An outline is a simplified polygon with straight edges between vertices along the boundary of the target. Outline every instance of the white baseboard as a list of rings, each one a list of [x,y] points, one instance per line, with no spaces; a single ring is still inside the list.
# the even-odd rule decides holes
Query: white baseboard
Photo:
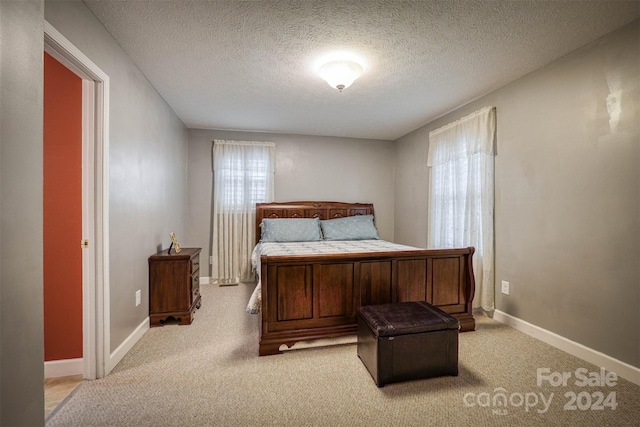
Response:
[[[44,378],[54,378],[66,376],[82,375],[84,367],[83,358],[77,358],[73,359],[69,359],[50,361],[44,361]]]
[[[105,367],[105,375],[109,374],[111,371],[131,349],[139,340],[150,327],[150,320],[148,316],[124,341],[124,342],[111,353]]]
[[[599,367],[603,367],[608,371],[614,372],[619,376],[640,386],[640,368],[631,365],[600,352],[573,341],[520,319],[499,310],[494,310],[493,319],[498,321],[548,344]]]

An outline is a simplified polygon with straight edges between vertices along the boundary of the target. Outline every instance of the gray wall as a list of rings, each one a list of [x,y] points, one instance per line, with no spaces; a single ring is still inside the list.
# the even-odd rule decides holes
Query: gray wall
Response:
[[[214,139],[269,141],[276,143],[275,201],[311,200],[374,203],[376,222],[381,238],[392,241],[394,237],[394,212],[393,208],[394,152],[393,143],[389,141],[279,134],[204,130],[189,130],[189,158],[188,162],[189,190],[187,242],[193,246],[202,247],[202,264],[208,262],[211,230],[211,203],[212,189],[211,144]]]
[[[186,234],[187,177],[186,168],[188,134],[185,127],[126,54],[82,2],[76,1],[67,2],[46,0],[45,5],[45,19],[58,30],[110,77],[109,205],[110,249],[110,311],[111,351],[115,350],[148,315],[148,257],[160,247],[166,248],[170,245],[169,232],[174,231],[178,236]],[[135,290],[142,290],[142,305],[135,307]]]
[[[35,426],[44,424],[44,407],[43,378],[44,374],[43,327],[42,183],[43,63],[43,0],[25,1],[3,1],[0,6],[0,254],[0,426]]]
[[[510,296],[502,295],[496,285],[496,306],[500,310],[632,365],[640,367],[640,163],[640,67],[639,20],[629,25],[438,120],[423,127],[396,141],[395,224],[395,241],[420,246],[426,244],[428,171],[426,167],[428,132],[485,106],[497,106],[497,154],[495,164],[495,226],[496,284],[503,280],[511,282]],[[607,97],[616,90],[620,90],[621,115],[616,130],[609,125]]]

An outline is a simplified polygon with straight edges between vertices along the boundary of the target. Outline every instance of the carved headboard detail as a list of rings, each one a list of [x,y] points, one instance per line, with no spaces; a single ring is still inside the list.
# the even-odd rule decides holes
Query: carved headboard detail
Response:
[[[326,202],[322,201],[298,201],[296,202],[282,202],[260,203],[256,204],[256,212],[255,237],[256,243],[260,240],[261,234],[260,224],[264,218],[318,218],[323,220],[350,216],[374,214],[373,204],[359,203]]]

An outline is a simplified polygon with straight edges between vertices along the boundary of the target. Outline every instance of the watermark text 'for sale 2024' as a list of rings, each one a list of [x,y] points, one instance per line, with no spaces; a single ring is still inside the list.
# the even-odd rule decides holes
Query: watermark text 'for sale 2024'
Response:
[[[571,411],[583,411],[590,410],[595,411],[616,410],[618,404],[617,400],[616,391],[610,389],[617,385],[618,378],[616,372],[607,372],[603,367],[598,371],[590,371],[583,367],[570,372],[553,371],[549,368],[544,367],[536,369],[536,383],[538,387],[549,386],[555,388],[562,388],[562,398],[556,399],[563,403],[563,409]],[[493,413],[497,415],[507,415],[510,408],[515,408],[526,412],[533,411],[542,414],[547,412],[556,398],[556,392],[545,393],[540,391],[533,391],[523,392],[517,391],[509,393],[504,387],[497,387],[492,392],[466,393],[463,398],[464,405],[468,407],[476,407],[491,408]]]

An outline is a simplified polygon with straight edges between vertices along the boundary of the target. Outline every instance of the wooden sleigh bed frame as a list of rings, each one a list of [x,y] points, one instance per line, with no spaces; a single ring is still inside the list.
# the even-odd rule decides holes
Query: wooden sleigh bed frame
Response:
[[[357,327],[357,308],[363,305],[410,301],[427,301],[459,319],[462,332],[476,329],[471,307],[475,285],[472,265],[473,247],[457,249],[419,250],[390,252],[278,256],[261,256],[261,330],[259,348],[259,355],[279,354],[282,343],[290,347],[297,342],[355,334]],[[327,219],[375,213],[372,204],[329,202],[290,202],[286,203],[259,203],[256,208],[256,240],[260,238],[260,225],[263,218],[312,218]]]

